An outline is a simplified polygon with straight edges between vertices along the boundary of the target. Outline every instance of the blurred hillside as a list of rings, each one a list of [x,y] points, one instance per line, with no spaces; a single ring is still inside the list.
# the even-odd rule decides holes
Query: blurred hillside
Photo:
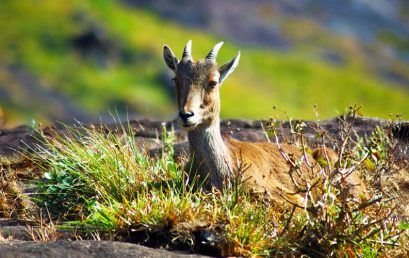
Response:
[[[265,118],[272,114],[272,107],[276,106],[295,117],[309,119],[314,118],[312,107],[317,103],[321,118],[332,117],[352,104],[362,104],[364,115],[386,117],[390,114],[403,113],[405,119],[409,108],[409,2],[402,0],[296,1],[239,0],[177,1],[154,0],[92,1],[57,1],[53,0],[31,1],[2,0],[0,4],[0,102],[5,125],[10,126],[35,120],[72,122],[75,118],[82,121],[96,121],[110,118],[109,112],[141,117],[172,118],[175,112],[170,75],[162,63],[162,44],[167,44],[180,56],[187,39],[193,39],[193,55],[197,58],[204,56],[217,41],[227,41],[219,55],[219,63],[227,62],[239,49],[243,52],[240,66],[222,87],[222,116],[227,117]]]

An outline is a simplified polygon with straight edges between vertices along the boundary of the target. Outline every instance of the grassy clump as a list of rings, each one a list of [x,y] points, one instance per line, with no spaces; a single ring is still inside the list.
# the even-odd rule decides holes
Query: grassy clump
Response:
[[[120,135],[108,130],[103,133],[98,129],[68,128],[66,135],[47,139],[45,147],[38,152],[35,161],[43,167],[45,180],[38,185],[37,200],[49,210],[51,214],[75,223],[91,226],[115,239],[136,242],[151,246],[184,249],[207,254],[229,256],[298,256],[302,254],[312,256],[374,256],[387,253],[399,247],[401,252],[405,252],[408,225],[401,221],[392,220],[394,205],[390,198],[379,191],[368,189],[368,196],[362,196],[360,200],[349,195],[344,183],[346,174],[360,170],[374,177],[389,156],[387,136],[379,133],[368,140],[352,143],[351,132],[341,141],[338,163],[333,166],[324,166],[322,179],[303,182],[309,187],[303,193],[306,199],[305,206],[299,207],[290,203],[279,205],[267,200],[252,197],[242,190],[239,182],[221,192],[193,188],[188,176],[173,158],[170,134],[165,132],[164,147],[158,157],[151,157],[143,147],[136,144],[131,130],[120,128]],[[302,126],[294,126],[295,138],[303,139]],[[377,156],[375,145],[381,148],[384,153]],[[299,147],[307,149],[302,140]],[[345,132],[351,129],[346,126]]]
[[[21,182],[21,180],[18,176],[15,169],[14,171],[12,168],[1,167],[0,170],[0,218],[24,219],[28,219],[31,216],[34,209],[34,206],[27,194],[25,194],[24,187]]]

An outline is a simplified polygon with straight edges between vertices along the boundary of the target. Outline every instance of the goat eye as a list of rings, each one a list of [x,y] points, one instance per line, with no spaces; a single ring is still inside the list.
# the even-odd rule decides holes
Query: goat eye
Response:
[[[217,86],[218,82],[216,81],[209,81],[208,83],[208,87],[213,88],[216,86]]]

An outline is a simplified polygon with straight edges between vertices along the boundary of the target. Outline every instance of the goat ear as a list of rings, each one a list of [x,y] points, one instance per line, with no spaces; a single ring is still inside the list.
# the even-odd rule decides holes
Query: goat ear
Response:
[[[219,84],[220,84],[227,78],[229,74],[233,72],[238,65],[239,64],[240,56],[240,51],[239,51],[236,57],[231,60],[220,67],[219,70],[220,75]]]
[[[165,45],[163,51],[163,57],[166,64],[173,72],[176,72],[176,68],[178,63],[178,60],[173,53],[170,48]]]

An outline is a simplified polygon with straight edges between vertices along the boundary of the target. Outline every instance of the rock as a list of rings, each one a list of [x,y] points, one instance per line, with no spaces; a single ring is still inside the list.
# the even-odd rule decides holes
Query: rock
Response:
[[[20,163],[24,161],[24,152],[30,150],[34,150],[36,144],[40,144],[41,134],[51,138],[55,133],[64,135],[66,128],[50,127],[35,131],[28,127],[23,126],[12,129],[6,129],[0,130],[0,164],[5,165]],[[100,125],[86,125],[105,133],[109,130],[117,134],[122,134],[122,128],[128,129],[128,125],[132,128],[132,132],[139,146],[143,146],[153,149],[161,148],[160,140],[163,136],[163,128],[165,127],[167,131],[174,130],[176,142],[181,144],[183,151],[187,150],[184,143],[187,139],[186,134],[174,121],[166,121],[166,122],[143,119],[123,123],[122,127],[116,124]],[[353,124],[354,134],[361,137],[370,136],[373,131],[378,127],[388,130],[392,130],[392,135],[399,145],[406,146],[409,139],[409,122],[391,122],[387,120],[373,118],[359,117],[352,119],[348,117],[347,121]],[[242,141],[263,142],[267,141],[265,129],[267,126],[268,121],[260,120],[250,121],[252,120],[233,119],[221,121],[221,133]],[[340,141],[339,137],[342,123],[338,117],[333,119],[325,120],[319,122],[313,121],[305,121],[306,127],[304,130],[305,137],[313,147],[319,140],[316,136],[316,128],[320,126],[326,133],[327,138],[332,142]],[[278,137],[280,141],[291,141],[292,137],[290,132],[291,128],[289,121],[283,121],[277,130]]]
[[[12,241],[0,243],[0,258],[33,258],[37,257],[48,258],[71,258],[110,257],[116,257],[120,258],[125,257],[196,257],[205,257],[198,255],[191,255],[163,250],[164,249],[154,249],[135,244],[111,241],[93,241],[88,240],[84,241],[66,241],[44,242]]]

